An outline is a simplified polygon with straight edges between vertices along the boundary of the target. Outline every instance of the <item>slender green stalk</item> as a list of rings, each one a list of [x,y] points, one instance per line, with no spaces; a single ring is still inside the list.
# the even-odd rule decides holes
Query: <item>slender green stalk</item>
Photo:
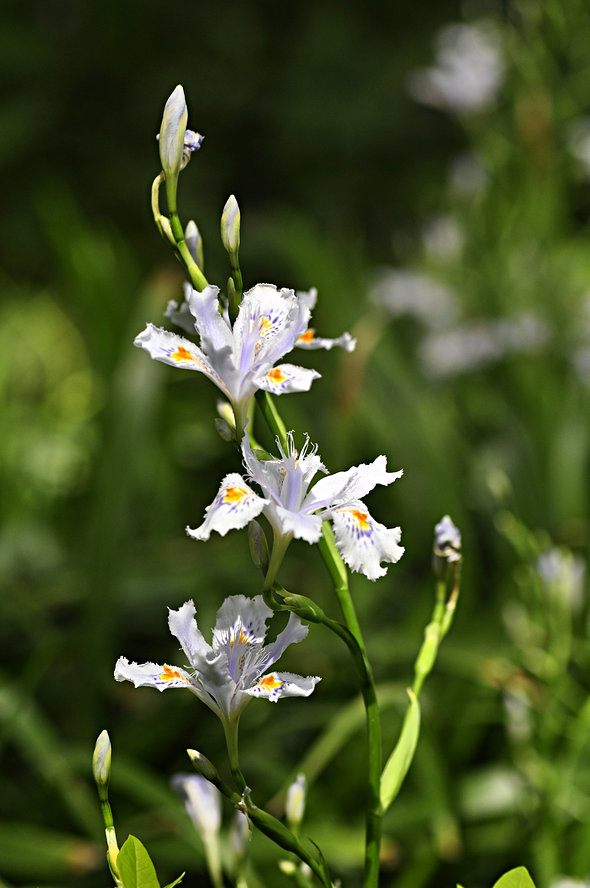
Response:
[[[177,212],[175,196],[168,195],[168,209],[171,217],[167,219],[160,213],[159,202],[159,193],[161,185],[165,182],[165,176],[162,171],[154,180],[151,191],[151,206],[155,222],[162,236],[169,238],[163,226],[169,226],[168,232],[172,235],[179,254],[188,272],[193,287],[201,292],[208,284],[207,280],[190,253],[184,237],[184,232]]]
[[[364,888],[377,888],[379,876],[379,855],[381,836],[382,809],[380,795],[380,788],[382,764],[381,729],[379,710],[374,679],[348,583],[348,573],[336,548],[331,525],[327,522],[323,522],[323,535],[318,544],[320,552],[332,579],[335,592],[339,602],[346,626],[359,648],[360,658],[353,657],[360,678],[361,690],[365,707],[368,750],[367,774],[368,782],[366,818],[366,830]]]
[[[319,861],[309,852],[293,834],[286,825],[272,815],[257,806],[252,802],[249,789],[245,786],[240,795],[232,790],[220,777],[213,765],[207,761],[207,777],[228,800],[238,809],[244,812],[255,826],[281,848],[296,855],[300,860],[307,864],[318,877],[325,888],[333,888],[325,862],[321,856]],[[203,758],[193,750],[188,750],[191,759],[199,774],[204,772],[198,764],[198,760]]]
[[[248,788],[244,777],[240,769],[238,751],[238,735],[239,717],[232,719],[222,718],[227,748],[228,757],[233,778],[237,786],[242,793]]]
[[[258,389],[255,396],[257,404],[266,422],[274,436],[278,438],[281,445],[286,452],[287,447],[287,433],[286,428],[279,414],[272,396],[267,392]]]
[[[175,209],[170,216],[170,222],[171,228],[178,251],[185,265],[193,287],[199,291],[203,290],[208,284],[207,280],[190,253],[184,237],[184,232],[177,212]]]
[[[361,691],[365,707],[368,750],[368,793],[367,798],[364,888],[377,888],[379,875],[379,851],[380,847],[382,810],[380,799],[380,786],[382,761],[380,717],[372,668],[368,659],[360,627],[349,588],[347,570],[336,548],[331,527],[328,522],[323,522],[323,535],[318,544],[320,551],[331,577],[346,626],[358,646],[360,656],[352,656],[359,676]],[[286,428],[272,398],[268,393],[259,391],[256,396],[258,405],[271,431],[277,436],[283,448],[287,448],[287,435]]]

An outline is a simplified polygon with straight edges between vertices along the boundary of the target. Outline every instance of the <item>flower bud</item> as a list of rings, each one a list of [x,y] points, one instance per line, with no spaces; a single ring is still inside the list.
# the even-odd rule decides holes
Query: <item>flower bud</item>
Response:
[[[204,261],[203,242],[199,231],[195,222],[190,220],[185,229],[184,235],[187,246],[192,257],[199,268],[203,271],[204,265]]]
[[[174,774],[171,780],[171,785],[183,799],[185,809],[199,834],[204,838],[218,833],[221,825],[221,796],[217,788],[208,780],[197,774]]]
[[[196,772],[207,780],[216,783],[219,779],[218,772],[210,760],[199,752],[193,749],[187,749],[187,753]]]
[[[248,524],[248,537],[250,553],[253,563],[262,573],[265,577],[268,570],[269,562],[269,550],[265,534],[263,529],[259,522],[254,519]]]
[[[322,623],[326,618],[324,613],[321,608],[310,599],[299,594],[289,593],[283,597],[282,603],[291,611],[301,618],[309,622]]]
[[[300,773],[288,789],[285,807],[285,812],[288,823],[291,829],[296,829],[302,821],[304,813],[307,789],[306,779],[304,774]]]
[[[188,117],[184,92],[182,86],[178,85],[168,99],[165,105],[159,137],[159,150],[162,168],[167,179],[176,179],[181,169],[183,157],[185,134]]]
[[[220,417],[216,417],[214,420],[214,425],[215,429],[222,440],[229,443],[235,441],[235,428],[233,428],[228,424],[226,420]]]
[[[93,776],[98,788],[100,799],[106,798],[111,766],[111,742],[107,731],[103,730],[97,739],[93,755],[92,764]]]
[[[435,525],[434,533],[433,556],[433,569],[437,577],[441,579],[446,575],[447,568],[452,564],[461,561],[461,535],[459,530],[452,521],[449,515],[445,515],[439,523]]]
[[[240,210],[235,196],[231,195],[226,202],[221,219],[221,237],[224,248],[228,253],[233,263],[237,261],[240,244]]]

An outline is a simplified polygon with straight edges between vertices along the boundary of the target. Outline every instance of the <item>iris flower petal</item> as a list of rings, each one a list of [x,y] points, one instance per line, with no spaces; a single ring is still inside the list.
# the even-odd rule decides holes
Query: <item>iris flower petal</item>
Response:
[[[368,579],[373,580],[386,574],[387,569],[381,566],[382,561],[396,563],[403,556],[404,548],[398,545],[401,538],[401,531],[399,527],[390,529],[375,521],[363,503],[359,501],[343,507],[334,509],[331,514],[336,545],[345,563],[354,571],[362,572]]]
[[[230,530],[243,528],[255,517],[260,514],[266,504],[266,500],[255,493],[243,480],[238,473],[229,473],[222,481],[218,492],[214,500],[205,510],[205,519],[199,527],[193,529],[186,527],[188,535],[199,540],[207,540],[213,530],[223,536]]]

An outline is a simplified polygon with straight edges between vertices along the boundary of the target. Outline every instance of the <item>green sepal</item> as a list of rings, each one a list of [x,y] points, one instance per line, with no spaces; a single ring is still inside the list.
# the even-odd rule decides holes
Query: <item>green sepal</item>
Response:
[[[535,888],[535,884],[532,879],[528,871],[524,866],[520,866],[511,870],[506,873],[494,884],[493,888]]]
[[[160,888],[155,869],[148,852],[140,841],[131,834],[124,843],[117,857],[117,867],[124,888]]]
[[[420,731],[420,709],[418,697],[408,688],[409,702],[398,741],[387,762],[382,773],[380,787],[380,799],[383,812],[387,810],[397,795],[413,759]]]
[[[169,883],[163,888],[174,888],[181,882],[185,875],[184,871],[176,880],[171,883]]]

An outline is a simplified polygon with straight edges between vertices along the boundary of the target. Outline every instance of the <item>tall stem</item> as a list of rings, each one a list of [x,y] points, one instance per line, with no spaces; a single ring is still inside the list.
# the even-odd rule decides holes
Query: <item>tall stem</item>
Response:
[[[364,888],[377,888],[379,875],[379,851],[380,847],[382,810],[380,799],[380,785],[382,761],[380,718],[374,679],[348,583],[348,573],[336,548],[331,526],[328,522],[323,522],[323,535],[318,544],[322,556],[330,574],[346,626],[358,645],[361,657],[352,657],[359,677],[363,701],[365,706],[368,749],[367,777],[368,785],[366,816],[366,834]],[[272,398],[268,393],[259,391],[256,396],[257,403],[271,431],[279,440],[284,448],[287,444],[286,428]]]
[[[380,787],[382,764],[381,728],[378,704],[374,679],[349,587],[347,570],[336,548],[331,525],[327,522],[323,522],[323,535],[318,544],[320,552],[330,574],[346,626],[357,643],[361,656],[353,659],[359,675],[362,695],[365,707],[368,750],[367,774],[368,786],[366,816],[366,834],[364,888],[377,888],[379,876],[379,854],[381,835],[382,808],[380,798]]]
[[[240,768],[238,753],[238,734],[239,716],[233,719],[227,718],[222,719],[225,735],[229,762],[232,774],[236,785],[242,793],[246,790],[247,785]]]

